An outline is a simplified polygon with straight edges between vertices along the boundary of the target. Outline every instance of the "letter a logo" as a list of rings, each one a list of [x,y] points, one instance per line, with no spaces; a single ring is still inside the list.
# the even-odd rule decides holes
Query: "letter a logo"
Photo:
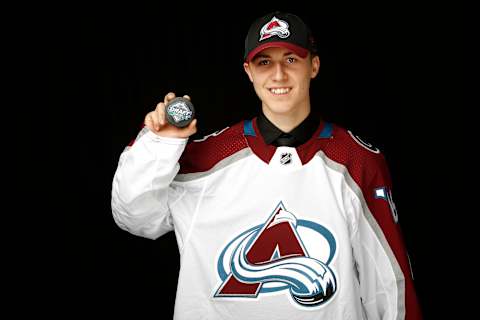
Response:
[[[335,275],[328,265],[335,253],[336,243],[332,234],[324,227],[310,221],[298,220],[292,213],[287,211],[281,201],[265,223],[245,231],[230,242],[222,252],[218,262],[218,274],[223,281],[213,297],[217,298],[234,297],[256,298],[261,293],[273,292],[288,289],[294,301],[303,306],[317,306],[329,300],[334,294],[337,288]],[[310,257],[301,239],[298,231],[299,227],[311,229],[323,237],[323,243],[327,244],[328,257],[325,263],[317,259]]]

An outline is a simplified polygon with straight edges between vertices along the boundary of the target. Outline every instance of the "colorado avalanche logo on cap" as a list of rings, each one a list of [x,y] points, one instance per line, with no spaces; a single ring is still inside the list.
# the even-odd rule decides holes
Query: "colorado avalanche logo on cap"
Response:
[[[276,35],[277,36],[281,38],[286,38],[290,36],[289,26],[287,22],[279,19],[274,16],[269,22],[264,25],[260,31],[260,37],[259,41],[261,41],[269,38]]]
[[[317,307],[322,305],[334,296],[338,288],[335,274],[329,265],[336,254],[336,242],[332,233],[322,225],[306,220],[299,220],[290,212],[286,210],[281,201],[264,224],[258,225],[243,232],[228,243],[219,256],[217,263],[217,270],[221,283],[215,293],[213,298],[257,298],[261,294],[267,294],[281,291],[285,291],[294,305],[301,307]]]

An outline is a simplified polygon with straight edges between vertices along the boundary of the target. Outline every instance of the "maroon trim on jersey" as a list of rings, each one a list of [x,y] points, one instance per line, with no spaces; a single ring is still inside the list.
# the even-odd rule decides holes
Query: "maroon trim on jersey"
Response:
[[[257,125],[257,116],[252,121],[253,128],[255,132],[255,136],[248,135],[244,136],[247,143],[251,150],[263,161],[268,164],[273,156],[276,150],[276,146],[271,145],[267,145],[264,140]]]
[[[406,315],[405,319],[421,319],[422,317],[411,274],[410,266],[403,236],[399,225],[395,221],[392,214],[392,209],[388,201],[376,198],[374,190],[381,187],[387,187],[390,191],[392,187],[390,175],[386,163],[383,158],[377,163],[378,172],[366,186],[361,186],[363,194],[369,208],[383,232],[402,270],[405,280],[405,295]]]
[[[255,130],[255,136],[247,135],[245,137],[248,143],[248,145],[257,156],[266,163],[268,164],[275,153],[277,147],[275,146],[266,144],[263,138],[257,125],[257,116],[252,121],[254,132]],[[320,121],[318,128],[309,140],[300,146],[296,147],[297,152],[302,164],[308,163],[313,157],[329,140],[328,138],[319,138],[320,134],[325,126],[325,121]]]
[[[304,144],[297,147],[297,152],[303,164],[308,163],[318,151],[322,150],[329,159],[346,167],[349,174],[359,187],[368,206],[370,211],[380,227],[401,268],[405,281],[405,296],[406,320],[421,319],[421,312],[415,291],[405,246],[399,225],[394,222],[388,201],[375,198],[374,193],[375,188],[384,187],[391,189],[391,181],[386,162],[382,154],[374,153],[357,143],[346,130],[333,124],[332,134],[323,138],[319,135],[325,127],[325,122],[321,121],[314,135]],[[229,128],[217,136],[212,136],[201,142],[189,142],[179,161],[180,165],[180,173],[204,172],[210,169],[217,163],[227,157],[243,149],[248,147],[263,161],[268,164],[276,151],[276,146],[267,145],[261,136],[256,122],[257,118],[253,118],[252,125],[256,135],[244,135],[244,120]]]
[[[180,159],[179,158],[180,169],[179,174],[202,172],[207,171],[220,161],[247,147],[247,143],[243,137],[243,121],[238,123],[227,129],[217,136],[211,136],[200,142],[189,141]]]
[[[331,139],[333,139],[333,135],[327,138],[323,138],[319,136],[325,127],[326,122],[321,120],[319,126],[311,138],[305,143],[301,145],[296,148],[298,156],[301,160],[302,164],[303,165],[309,162],[315,155],[319,150],[324,149]]]
[[[349,134],[345,129],[334,126],[333,133],[334,137],[323,149],[326,156],[330,159],[345,166],[353,179],[360,188],[364,198],[371,212],[381,229],[400,266],[405,278],[405,291],[406,319],[410,320],[415,319],[421,319],[421,313],[413,283],[413,279],[411,277],[410,266],[400,227],[394,220],[389,203],[381,199],[375,198],[374,189],[382,187],[386,187],[391,190],[391,179],[385,159],[383,155],[371,152],[358,144]]]
[[[277,147],[272,145],[267,145],[261,135],[257,125],[257,116],[252,121],[252,126],[255,132],[255,136],[244,135],[244,120],[229,128],[217,136],[212,136],[201,142],[189,142],[179,161],[180,165],[180,174],[199,172],[203,172],[210,169],[216,164],[225,158],[249,146],[253,153],[263,161],[268,164],[273,156]],[[318,128],[309,140],[305,143],[297,147],[297,152],[303,164],[311,160],[318,150],[322,148],[331,138],[321,138],[320,135],[325,126],[325,121],[320,121]]]

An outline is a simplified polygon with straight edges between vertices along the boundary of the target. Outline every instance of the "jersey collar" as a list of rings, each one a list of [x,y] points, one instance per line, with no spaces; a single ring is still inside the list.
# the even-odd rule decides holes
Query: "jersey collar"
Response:
[[[318,124],[316,129],[309,139],[304,143],[295,147],[300,158],[303,164],[307,163],[324,144],[333,137],[333,124],[318,119]],[[256,117],[250,120],[244,120],[244,128],[243,133],[248,145],[257,156],[266,163],[269,163],[275,152],[277,147],[271,144],[267,144],[261,134],[257,122],[259,117]]]
[[[311,112],[308,115],[299,125],[289,132],[285,133],[277,127],[265,116],[263,112],[260,112],[256,122],[259,132],[266,144],[271,144],[277,146],[282,146],[296,147],[303,144],[310,139],[317,128],[320,120],[320,117]],[[282,140],[288,143],[282,142]]]

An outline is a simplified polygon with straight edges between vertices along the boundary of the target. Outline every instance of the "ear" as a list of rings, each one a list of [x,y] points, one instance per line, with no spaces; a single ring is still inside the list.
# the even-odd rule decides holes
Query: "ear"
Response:
[[[318,55],[315,55],[312,59],[312,70],[311,77],[312,79],[316,77],[319,71],[320,65],[320,60]]]
[[[250,68],[249,63],[245,62],[243,64],[244,69],[248,76],[251,82],[253,82],[253,80]]]

